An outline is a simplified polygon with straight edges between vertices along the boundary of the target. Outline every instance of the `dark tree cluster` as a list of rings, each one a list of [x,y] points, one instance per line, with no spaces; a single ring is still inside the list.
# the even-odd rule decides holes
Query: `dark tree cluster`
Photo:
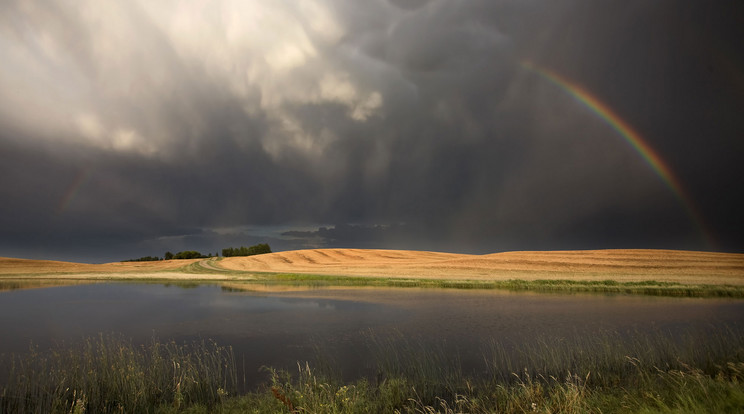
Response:
[[[125,260],[122,262],[136,262],[153,261],[157,261],[162,260],[161,258],[152,256],[146,256],[136,259],[131,259]]]
[[[247,247],[243,246],[235,248],[231,247],[230,248],[222,249],[222,257],[247,256],[257,255],[261,254],[272,253],[270,246],[267,244],[263,243]]]
[[[169,251],[165,253],[163,258],[151,256],[147,256],[136,259],[123,260],[123,262],[156,261],[163,260],[186,259],[193,259],[219,257],[219,253],[205,255],[197,251],[182,251],[175,254]],[[270,246],[265,243],[247,247],[243,246],[235,248],[233,247],[222,249],[222,257],[243,256],[250,256],[268,253],[272,253]]]
[[[207,258],[212,256],[210,255],[204,255],[197,251],[182,251],[173,255],[171,252],[166,252],[165,257],[168,258],[170,253],[171,259],[190,259]]]

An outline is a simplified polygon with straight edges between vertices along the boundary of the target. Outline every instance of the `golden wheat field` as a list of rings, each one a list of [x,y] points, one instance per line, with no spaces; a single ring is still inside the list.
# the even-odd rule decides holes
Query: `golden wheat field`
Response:
[[[247,273],[289,273],[396,278],[412,278],[466,280],[551,279],[631,281],[650,280],[696,284],[719,284],[744,285],[744,254],[665,250],[642,250],[532,251],[495,253],[482,255],[396,250],[347,249],[312,249],[281,252],[256,256],[147,262],[120,262],[101,264],[91,264],[6,258],[0,258],[0,276],[19,277],[37,275],[84,278],[236,279]],[[225,275],[219,274],[216,270],[226,270]]]

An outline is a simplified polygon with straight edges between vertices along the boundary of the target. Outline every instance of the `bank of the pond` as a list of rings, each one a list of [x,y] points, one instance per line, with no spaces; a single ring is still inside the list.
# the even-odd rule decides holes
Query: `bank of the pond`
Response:
[[[91,264],[0,258],[0,279],[57,280],[91,280],[248,282],[253,281],[265,284],[307,284],[312,285],[418,287],[477,289],[503,289],[516,291],[567,292],[586,292],[691,297],[744,297],[744,254],[661,250],[615,250],[528,252],[510,252],[480,255],[393,250],[333,249],[312,249],[242,257]]]
[[[277,292],[293,286],[326,287],[375,287],[473,289],[535,292],[558,293],[585,293],[679,297],[716,298],[744,298],[744,286],[734,285],[685,284],[673,282],[663,282],[651,280],[641,281],[620,282],[613,280],[585,280],[543,279],[531,280],[513,279],[497,281],[433,279],[419,278],[391,278],[305,274],[265,273],[234,274],[230,275],[169,272],[162,272],[153,274],[141,273],[71,274],[49,275],[24,275],[0,278],[0,290],[71,285],[84,283],[111,282],[163,283],[192,285],[202,283],[216,283],[234,289],[255,290],[255,286],[260,286],[265,291],[272,291],[272,285]]]
[[[744,286],[732,285],[686,284],[674,282],[662,282],[653,280],[621,282],[613,280],[587,280],[541,279],[532,280],[514,279],[492,281],[474,280],[460,280],[413,278],[394,278],[299,274],[254,274],[251,279],[260,284],[274,284],[278,286],[294,285],[327,286],[354,286],[440,288],[455,289],[494,289],[512,291],[526,291],[560,293],[581,293],[626,294],[679,297],[715,297],[744,298]]]
[[[34,350],[24,355],[2,356],[3,372],[9,372],[0,389],[0,413],[38,412],[69,413],[137,412],[148,413],[254,413],[277,412],[354,413],[403,412],[407,413],[502,412],[509,413],[542,412],[582,413],[587,412],[740,412],[744,407],[744,336],[732,331],[720,330],[702,343],[656,334],[621,341],[614,333],[555,344],[539,340],[515,354],[506,353],[506,345],[495,341],[490,351],[484,354],[482,370],[478,373],[465,373],[456,358],[416,343],[393,347],[384,339],[372,339],[369,345],[375,350],[375,375],[349,382],[339,381],[331,364],[298,362],[296,371],[286,372],[265,368],[266,382],[257,389],[243,394],[239,392],[238,364],[230,349],[207,340],[183,345],[153,342],[145,346],[135,346],[126,340],[115,336],[92,338],[76,346],[42,352]]]

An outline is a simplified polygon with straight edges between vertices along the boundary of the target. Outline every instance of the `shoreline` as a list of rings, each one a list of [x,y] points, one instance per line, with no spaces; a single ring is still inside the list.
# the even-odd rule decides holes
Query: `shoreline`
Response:
[[[517,291],[581,292],[701,297],[727,297],[744,298],[744,254],[654,250],[613,250],[534,252],[512,252],[478,255],[392,250],[334,249],[315,249],[282,252],[253,256],[144,262],[117,262],[98,265],[64,262],[0,258],[0,281],[108,281],[238,283],[278,285],[424,287],[470,289],[497,289]]]
[[[284,274],[267,274],[250,277],[226,277],[219,275],[172,273],[167,277],[163,273],[150,275],[136,274],[104,274],[36,275],[6,276],[0,277],[0,291],[4,290],[3,285],[13,285],[15,289],[53,287],[92,283],[120,282],[126,283],[201,284],[216,284],[226,288],[250,291],[259,291],[263,293],[285,292],[290,288],[376,288],[418,288],[472,290],[498,290],[516,292],[555,293],[571,294],[580,293],[614,295],[634,295],[678,297],[744,299],[744,286],[736,285],[683,284],[650,280],[625,282],[610,280],[591,281],[587,280],[541,279],[531,280],[513,279],[494,281],[460,280],[409,278],[345,277],[330,275]]]

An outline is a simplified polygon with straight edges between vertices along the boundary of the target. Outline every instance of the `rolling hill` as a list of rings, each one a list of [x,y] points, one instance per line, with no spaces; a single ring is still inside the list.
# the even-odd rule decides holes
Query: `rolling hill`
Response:
[[[664,250],[610,250],[510,252],[476,255],[418,251],[353,249],[311,249],[280,252],[255,256],[147,262],[121,262],[102,264],[88,264],[52,261],[0,258],[0,276],[11,277],[44,276],[48,277],[105,278],[135,278],[212,279],[220,277],[219,270],[225,270],[225,278],[234,278],[243,273],[289,273],[396,278],[415,278],[460,280],[555,279],[636,281],[647,280],[675,282],[690,284],[719,284],[744,285],[744,254]]]

